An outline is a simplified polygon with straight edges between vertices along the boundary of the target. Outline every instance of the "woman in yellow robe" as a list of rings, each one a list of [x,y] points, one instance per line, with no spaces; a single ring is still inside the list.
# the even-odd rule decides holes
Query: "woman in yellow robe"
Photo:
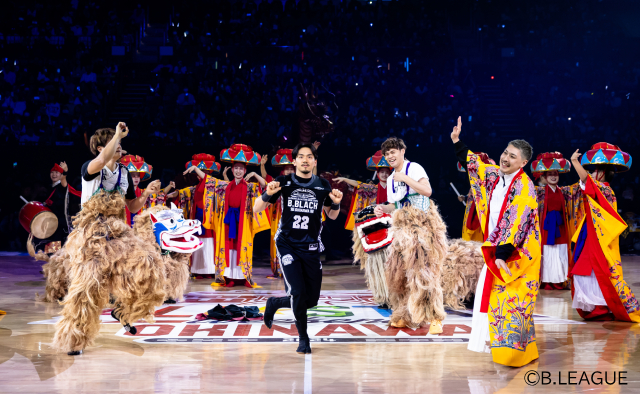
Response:
[[[590,151],[583,155],[582,164],[597,166],[593,176],[585,171],[578,159],[580,155],[577,150],[572,157],[573,166],[582,180],[571,197],[571,217],[575,227],[572,237],[574,244],[573,255],[574,265],[570,273],[573,277],[572,295],[573,305],[585,320],[613,320],[631,322],[640,322],[640,304],[624,279],[619,248],[619,236],[628,227],[618,213],[616,200],[613,191],[603,177],[608,169],[611,174],[617,166],[623,170],[629,168],[632,159],[616,146],[604,143],[594,144]],[[616,163],[616,157],[627,158]],[[580,188],[582,193],[575,191]]]

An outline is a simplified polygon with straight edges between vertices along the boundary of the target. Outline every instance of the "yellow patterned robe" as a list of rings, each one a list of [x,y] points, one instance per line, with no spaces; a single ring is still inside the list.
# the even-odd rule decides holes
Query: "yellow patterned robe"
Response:
[[[470,190],[467,196],[466,201],[465,215],[464,215],[462,231],[462,239],[468,241],[484,242],[484,237],[483,232],[481,227],[474,229],[470,228],[470,223],[473,218],[470,218],[470,215],[477,215],[472,191]]]
[[[226,235],[224,219],[225,211],[225,195],[228,182],[209,177],[208,176],[206,186],[204,210],[205,216],[204,228],[214,229],[216,250],[214,256],[214,263],[216,267],[216,278],[212,286],[225,286],[224,271],[227,266]],[[239,228],[243,230],[239,235],[242,249],[238,251],[238,263],[247,281],[254,287],[259,287],[252,280],[253,245],[253,240],[256,233],[271,228],[267,213],[263,211],[257,214],[253,214],[253,208],[256,198],[260,198],[262,192],[258,183],[247,183],[247,194],[244,209],[241,209],[241,222]]]
[[[538,358],[533,313],[538,292],[541,257],[541,245],[535,187],[530,178],[521,169],[513,179],[505,198],[497,226],[482,245],[483,256],[488,268],[480,311],[488,313],[490,327],[491,349],[494,362],[509,366],[520,367]],[[467,166],[474,200],[483,232],[487,233],[489,221],[489,204],[494,187],[499,177],[499,167],[483,163],[478,156],[469,151],[467,155]],[[508,275],[495,264],[496,247],[505,244],[512,244],[515,248],[513,254],[506,260],[512,275]]]
[[[280,198],[277,203],[269,205],[267,209],[270,221],[271,229],[270,236],[271,234],[270,243],[270,260],[272,272],[274,278],[282,278],[282,269],[279,262],[277,255],[277,251],[275,243],[275,235],[278,229],[282,215],[281,200]]]
[[[347,221],[345,225],[345,229],[353,231],[355,223],[355,218],[354,213],[358,212],[370,205],[376,204],[376,199],[378,191],[378,185],[359,182],[355,188],[349,212],[347,216]]]
[[[619,248],[619,236],[623,233],[627,226],[625,222],[617,212],[617,204],[614,193],[608,184],[595,181],[589,176],[585,183],[585,189],[579,199],[574,202],[572,216],[578,224],[571,240],[576,244],[574,252],[576,258],[575,269],[580,271],[582,267],[578,254],[583,253],[588,253],[594,261],[590,264],[594,272],[609,309],[617,321],[640,322],[640,306],[634,294],[624,279]],[[588,320],[600,320],[595,314],[578,309],[579,315]]]

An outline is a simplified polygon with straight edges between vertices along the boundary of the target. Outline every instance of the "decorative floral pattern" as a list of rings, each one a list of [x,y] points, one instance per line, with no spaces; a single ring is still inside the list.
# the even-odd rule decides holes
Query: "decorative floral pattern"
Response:
[[[528,345],[536,341],[533,314],[537,292],[539,285],[537,281],[531,281],[526,284],[533,291],[528,293],[521,299],[519,294],[510,297],[508,292],[505,297],[498,298],[495,308],[493,302],[490,306],[489,317],[491,335],[491,348],[508,348],[520,351],[525,351]]]

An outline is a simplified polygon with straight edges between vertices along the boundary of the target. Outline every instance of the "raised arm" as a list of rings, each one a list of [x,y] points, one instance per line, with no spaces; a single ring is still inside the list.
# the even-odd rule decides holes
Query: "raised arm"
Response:
[[[261,160],[260,167],[261,175],[265,180],[268,176],[265,166],[268,161],[268,157],[267,155],[263,155]]]
[[[175,187],[175,182],[173,181],[171,181],[170,184],[163,189],[164,193],[166,194],[170,193],[168,192]]]
[[[256,173],[254,172],[250,172],[252,173],[247,174],[244,179],[247,181],[251,178],[254,177],[257,179],[259,184],[260,184],[261,188],[265,188],[267,185],[265,179]]]
[[[62,162],[61,161],[60,166],[64,171],[62,174],[62,176],[60,182],[61,186],[66,188],[68,185],[67,178],[66,180],[66,175],[68,171],[68,167],[66,163],[67,162]]]
[[[358,182],[345,177],[337,177],[333,179],[338,183],[340,183],[344,182],[351,186],[356,187],[358,186]]]
[[[581,181],[584,183],[586,180],[589,174],[580,163],[579,157],[580,157],[579,149],[577,149],[573,154],[571,157],[571,161],[574,168],[579,176]]]
[[[113,157],[122,139],[128,135],[129,131],[125,123],[120,121],[116,127],[116,131],[113,137],[102,150],[97,157],[90,162],[87,168],[87,173],[90,175],[97,173],[103,169],[106,165]]]
[[[458,119],[457,124],[453,129],[451,136],[452,142],[454,143],[455,153],[458,160],[461,165],[466,171],[467,165],[467,157],[468,149],[466,145],[461,141],[459,137],[461,133],[462,125],[461,118],[459,115]]]
[[[160,180],[153,180],[142,193],[141,196],[134,199],[128,200],[125,201],[128,208],[130,212],[135,213],[142,209],[147,199],[150,195],[158,193],[160,189]]]
[[[186,175],[192,172],[196,172],[197,176],[201,179],[204,179],[206,176],[206,174],[196,166],[192,166],[187,169],[187,170],[183,172],[183,175]]]

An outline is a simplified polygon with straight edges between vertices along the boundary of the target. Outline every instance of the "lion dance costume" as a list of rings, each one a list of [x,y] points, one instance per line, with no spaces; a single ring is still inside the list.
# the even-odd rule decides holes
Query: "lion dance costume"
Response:
[[[63,248],[49,258],[42,253],[35,255],[31,246],[29,251],[36,259],[47,261],[43,268],[47,281],[45,300],[51,301],[62,299],[62,318],[56,325],[53,347],[72,355],[81,354],[86,347],[91,345],[99,333],[101,312],[110,302],[114,307],[111,315],[121,322],[127,331],[135,335],[136,331],[130,324],[142,318],[152,323],[155,307],[162,305],[167,298],[181,299],[188,280],[188,259],[191,253],[203,245],[193,234],[200,231],[199,221],[185,221],[180,210],[157,206],[137,216],[133,230],[125,221],[125,202],[119,187],[109,192],[101,187],[84,205],[74,220],[74,228]]]

